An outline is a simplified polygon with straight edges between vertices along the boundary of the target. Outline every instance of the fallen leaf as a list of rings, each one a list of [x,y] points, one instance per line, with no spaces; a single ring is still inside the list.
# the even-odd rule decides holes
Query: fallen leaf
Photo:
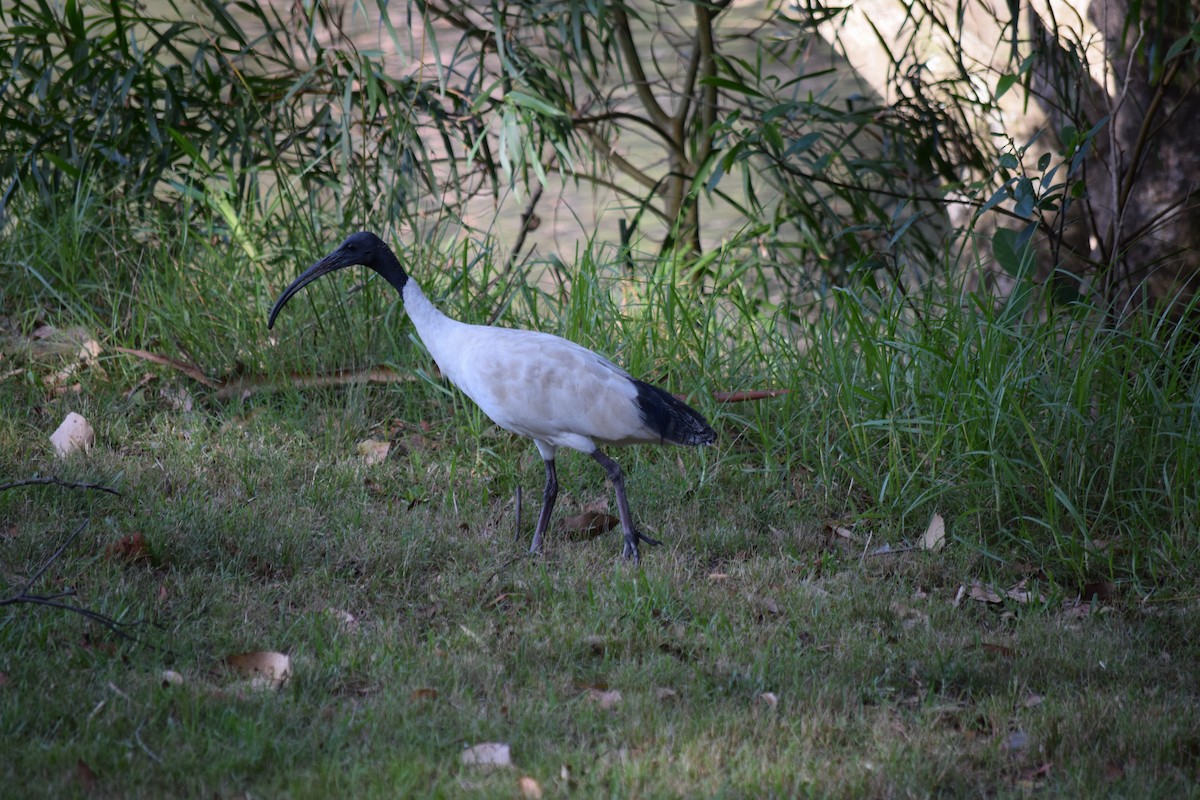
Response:
[[[930,622],[928,614],[917,609],[898,603],[892,603],[890,609],[900,622],[901,626],[904,630],[911,630],[918,627],[930,627]]]
[[[1015,731],[1010,733],[1003,744],[1003,748],[1009,752],[1015,752],[1026,748],[1029,743],[1029,738],[1027,734],[1022,731]]]
[[[611,530],[620,524],[619,519],[611,514],[595,511],[586,511],[580,514],[564,519],[560,524],[560,529],[565,532],[596,536]]]
[[[96,361],[101,352],[101,347],[95,339],[88,339],[82,343],[77,353],[77,357],[83,364],[90,364]]]
[[[466,748],[461,755],[461,763],[465,765],[496,767],[512,766],[510,746],[505,743],[483,743]]]
[[[622,699],[622,693],[618,690],[602,690],[595,688],[590,688],[587,692],[588,699],[596,703],[602,709],[607,710],[611,710],[621,703]]]
[[[1113,582],[1106,580],[1089,581],[1084,584],[1081,594],[1082,599],[1089,600],[1109,601],[1113,599],[1116,593],[1116,587]]]
[[[1035,790],[1040,788],[1044,785],[1044,781],[1039,780],[1048,777],[1052,764],[1049,762],[1045,762],[1035,767],[1022,770],[1018,779],[1017,785],[1026,790]]]
[[[74,412],[70,412],[55,432],[50,436],[50,440],[60,458],[64,458],[79,449],[88,449],[95,443],[95,433],[91,426],[85,418]]]
[[[772,692],[764,692],[757,696],[759,700],[763,702],[768,706],[773,709],[777,707],[779,700],[777,695]]]
[[[231,655],[226,658],[226,664],[243,676],[251,679],[251,688],[277,688],[283,685],[291,675],[290,657],[281,653],[270,651],[253,651],[241,654]]]
[[[971,586],[969,592],[971,599],[981,602],[993,604],[998,604],[1002,602],[1003,598],[992,588],[983,584],[978,581],[974,581]]]
[[[709,581],[718,582],[726,580],[730,577],[728,573],[718,572],[712,572],[707,576]]]
[[[1089,601],[1083,601],[1077,598],[1063,601],[1061,615],[1064,619],[1073,620],[1077,620],[1085,618],[1094,613],[1100,613],[1106,610],[1104,607]]]
[[[345,632],[354,632],[358,627],[358,620],[351,614],[343,610],[336,609],[331,607],[326,609],[329,614],[337,620],[339,629]]]
[[[1039,593],[1035,593],[1024,588],[1029,578],[1024,578],[1004,592],[1008,598],[1022,604],[1026,604],[1032,601],[1045,602],[1045,598]]]
[[[176,686],[182,685],[184,681],[183,676],[179,673],[173,670],[163,670],[160,674],[163,687]]]
[[[543,797],[543,791],[537,781],[531,777],[527,776],[521,776],[518,781],[518,787],[523,797],[533,800],[538,800]]]
[[[771,615],[780,615],[782,612],[778,604],[773,598],[764,596],[751,595],[749,598],[752,606]]]
[[[427,687],[423,687],[415,690],[410,693],[410,701],[427,700],[432,700],[437,698],[439,694],[438,690]]]
[[[194,402],[190,393],[184,387],[162,387],[159,392],[159,396],[166,401],[169,407],[175,411],[189,412],[193,410]]]
[[[924,550],[931,551],[936,551],[941,549],[945,544],[945,525],[943,517],[939,514],[935,512],[932,517],[926,530],[919,541],[919,547]]]
[[[374,439],[369,439],[361,442],[356,446],[356,452],[362,458],[365,465],[369,467],[381,462],[386,459],[390,448],[390,443],[385,441],[382,442]]]
[[[838,525],[834,525],[829,528],[835,535],[853,542],[858,542],[860,537],[852,530],[846,527]]]
[[[131,563],[150,560],[151,554],[143,536],[139,531],[132,534],[122,537],[115,542],[110,543],[105,550],[106,556],[109,560],[119,560]]]
[[[80,758],[77,760],[76,769],[76,778],[85,794],[91,794],[96,790],[98,781],[96,774],[89,765]]]

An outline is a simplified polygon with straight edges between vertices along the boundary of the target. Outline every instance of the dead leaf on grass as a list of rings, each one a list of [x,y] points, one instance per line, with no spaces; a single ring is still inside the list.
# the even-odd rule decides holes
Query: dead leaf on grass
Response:
[[[291,674],[290,656],[272,651],[253,651],[229,656],[225,659],[226,664],[244,677],[250,679],[250,689],[279,688],[287,681]]]
[[[938,513],[935,512],[932,517],[926,530],[919,541],[919,547],[924,550],[931,551],[936,551],[945,546],[945,525],[943,517]]]
[[[1052,764],[1049,762],[1045,762],[1036,767],[1023,769],[1016,784],[1027,791],[1040,789],[1044,784],[1044,778],[1048,777]]]
[[[385,441],[380,441],[372,439],[361,441],[356,447],[356,454],[361,457],[365,466],[372,466],[385,460],[390,449],[390,443]]]
[[[752,607],[771,615],[780,615],[782,611],[779,605],[773,598],[767,596],[751,595],[748,598]]]
[[[598,511],[588,510],[580,514],[566,518],[560,524],[561,530],[567,533],[597,536],[617,527],[620,523],[618,518],[610,514]]]
[[[462,764],[471,766],[504,767],[512,766],[510,746],[506,743],[482,743],[466,748],[462,753],[460,759]]]
[[[346,611],[330,607],[326,609],[327,613],[331,615],[337,622],[340,630],[349,633],[356,631],[358,627],[358,621],[354,615]]]
[[[169,386],[160,388],[159,395],[173,411],[189,412],[193,410],[194,406],[194,401],[192,395],[184,388],[180,386],[171,387]]]
[[[854,542],[859,542],[859,537],[855,532],[849,528],[844,526],[833,524],[829,524],[827,527],[832,533],[841,538]]]
[[[619,705],[622,701],[622,693],[618,690],[603,690],[596,688],[588,688],[586,695],[589,700],[596,703],[602,710],[610,710]]]
[[[439,695],[438,690],[430,687],[423,687],[413,690],[410,694],[410,701],[416,702],[422,700],[435,700]]]
[[[87,450],[95,443],[95,434],[93,428],[84,417],[74,412],[70,412],[55,432],[50,436],[50,440],[60,458],[65,458],[80,449]]]
[[[779,698],[774,692],[764,692],[758,695],[758,699],[769,707],[773,709],[778,706]]]
[[[141,532],[135,532],[109,544],[105,550],[106,558],[110,560],[119,560],[128,563],[134,563],[151,560],[151,553]]]
[[[521,776],[518,781],[518,787],[522,796],[531,800],[540,800],[543,796],[543,790],[536,780],[528,776]]]
[[[1104,602],[1110,601],[1116,596],[1116,586],[1113,582],[1106,580],[1098,580],[1085,583],[1082,590],[1081,595],[1082,599],[1087,600],[1096,600]]]
[[[1007,597],[1021,604],[1026,604],[1033,601],[1045,603],[1045,598],[1041,594],[1025,589],[1028,578],[1023,578],[1007,590],[1005,593]]]
[[[1125,771],[1125,767],[1112,761],[1108,761],[1105,765],[1103,775],[1105,782],[1113,782],[1119,780],[1124,777]]]
[[[1007,658],[1015,658],[1015,652],[1013,648],[1003,645],[985,642],[981,644],[984,651],[1003,656]]]
[[[1025,732],[1018,730],[1010,733],[1005,740],[1003,744],[1003,749],[1011,753],[1025,749],[1029,744],[1029,737]]]
[[[77,760],[75,776],[85,794],[91,794],[96,790],[98,782],[96,774],[88,764],[81,758]]]
[[[1095,614],[1109,613],[1110,608],[1093,601],[1076,598],[1064,601],[1060,614],[1063,619],[1070,620],[1080,620]]]
[[[918,609],[912,608],[899,603],[891,603],[891,610],[896,616],[900,622],[901,626],[904,630],[911,630],[917,627],[930,627],[930,620],[928,614]]]
[[[969,591],[969,596],[974,600],[981,602],[992,604],[1000,604],[1003,600],[1002,596],[991,587],[976,580],[971,585]]]

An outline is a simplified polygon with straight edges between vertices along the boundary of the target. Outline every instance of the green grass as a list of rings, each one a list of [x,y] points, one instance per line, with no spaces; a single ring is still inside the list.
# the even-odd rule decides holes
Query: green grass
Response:
[[[6,606],[0,619],[0,731],[7,748],[2,780],[32,797],[87,794],[78,761],[94,770],[100,796],[517,796],[517,777],[531,776],[550,794],[673,796],[926,796],[930,795],[1185,796],[1200,775],[1195,582],[1196,384],[1182,334],[1136,326],[1110,331],[1082,310],[1038,324],[1015,320],[966,294],[930,288],[918,301],[922,323],[900,299],[842,291],[814,325],[798,328],[760,314],[731,271],[715,293],[619,279],[599,249],[580,254],[567,295],[520,289],[523,279],[496,280],[489,254],[465,244],[444,257],[416,247],[405,252],[414,274],[450,314],[480,322],[504,305],[501,322],[563,333],[692,398],[720,430],[719,444],[703,452],[647,447],[614,451],[626,470],[635,518],[667,546],[647,549],[640,569],[620,562],[616,532],[591,539],[553,528],[544,557],[525,558],[543,473],[532,445],[495,429],[468,401],[441,386],[386,285],[357,274],[321,282],[289,307],[269,339],[264,316],[275,294],[330,242],[266,252],[258,265],[210,239],[159,232],[138,244],[84,212],[46,229],[21,225],[1,246],[16,275],[0,296],[10,335],[19,341],[38,323],[89,326],[107,349],[99,365],[80,371],[81,392],[56,395],[41,383],[62,359],[7,350],[0,390],[0,473],[5,481],[46,474],[118,487],[122,497],[43,486],[0,491],[0,564],[11,595],[85,517],[89,525],[35,586],[42,595],[73,588],[81,605],[123,620],[150,619],[133,646],[66,612],[29,605]],[[227,403],[177,373],[114,353],[117,344],[192,360],[214,378],[242,371],[281,384],[286,373],[386,363],[422,379],[386,386],[264,391]],[[226,656],[258,649],[289,653],[295,674],[280,691],[253,691],[222,665]],[[611,494],[588,458],[563,455],[559,520]],[[59,464],[45,438],[70,409],[91,419],[99,437],[94,452]],[[951,544],[939,553],[870,554],[877,545],[914,542],[936,509],[946,516]],[[975,580],[1006,587],[1025,577],[1042,600],[988,604],[955,597]],[[490,740],[511,744],[515,767],[492,772],[460,764],[463,747]],[[1061,607],[1096,579],[1116,586],[1094,612],[1077,618]],[[794,391],[776,400],[720,406],[709,391],[783,387]],[[366,468],[354,446],[372,434],[397,443],[390,459]],[[108,554],[111,544],[140,532],[150,557],[135,561]],[[513,496],[520,485],[526,497],[521,543],[513,544]],[[188,388],[196,408],[178,410],[159,391]],[[622,702],[605,710],[587,696],[595,688],[620,691]],[[855,543],[827,532],[828,519],[856,527]],[[182,686],[162,686],[164,668],[182,674]],[[354,615],[355,630],[341,629],[336,611]],[[158,377],[130,394],[148,368]]]
[[[135,633],[170,652],[121,643],[63,612],[29,606],[8,608],[0,634],[5,780],[35,796],[79,796],[78,759],[94,769],[104,796],[514,795],[521,774],[556,792],[565,765],[575,791],[586,795],[1016,795],[1035,783],[1060,796],[1185,794],[1196,776],[1200,706],[1191,672],[1197,657],[1195,604],[1118,603],[1105,613],[1073,621],[1049,606],[952,604],[958,586],[988,568],[969,550],[865,560],[824,533],[807,508],[754,472],[712,467],[707,479],[696,457],[655,450],[624,453],[638,519],[668,543],[647,552],[640,570],[619,562],[616,533],[592,539],[553,534],[544,558],[524,558],[512,539],[512,484],[470,467],[472,442],[451,432],[442,446],[365,468],[352,456],[353,442],[392,417],[394,390],[361,391],[344,415],[344,398],[270,400],[247,407],[180,414],[146,406],[118,416],[115,403],[86,409],[101,425],[98,451],[61,468],[50,461],[33,429],[39,414],[5,426],[5,475],[43,471],[115,485],[122,498],[41,486],[2,492],[5,573],[16,582],[43,561],[81,517],[91,519],[83,535],[39,582],[42,593],[73,587],[83,605],[123,619],[148,618],[163,626]],[[293,658],[294,677],[281,691],[249,691],[220,664],[228,654],[260,649],[285,651]],[[564,509],[607,495],[599,470],[581,457],[563,463]],[[462,747],[485,741],[509,742],[516,768],[491,772],[459,765]],[[498,438],[491,441],[501,457],[524,465],[515,478],[532,490],[541,470],[522,444]],[[109,544],[134,531],[143,533],[151,558],[143,563],[104,556]],[[424,413],[436,427],[453,425],[454,401],[435,398]],[[606,711],[586,697],[591,687],[620,690],[622,702]],[[168,667],[184,675],[183,686],[163,687],[159,673]],[[355,615],[357,629],[344,631],[330,608]],[[1003,745],[1017,731],[1029,742],[1010,754]],[[69,404],[54,401],[42,411],[52,419]]]

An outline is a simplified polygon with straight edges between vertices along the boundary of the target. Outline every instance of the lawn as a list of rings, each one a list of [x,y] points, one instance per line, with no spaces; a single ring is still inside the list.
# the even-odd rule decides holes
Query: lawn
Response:
[[[0,385],[0,474],[6,482],[46,475],[120,491],[33,484],[0,490],[0,564],[11,596],[51,561],[27,592],[62,599],[120,621],[122,636],[69,611],[27,603],[9,604],[0,617],[0,728],[6,741],[3,780],[15,796],[361,797],[366,796],[1186,796],[1200,775],[1197,602],[1181,579],[1160,596],[1119,573],[1085,587],[1056,579],[1009,545],[999,560],[970,514],[947,511],[945,548],[914,548],[926,523],[890,527],[869,515],[833,517],[819,467],[797,459],[764,469],[758,444],[765,429],[813,438],[821,423],[800,424],[795,397],[726,406],[702,402],[721,437],[706,451],[649,447],[612,450],[625,467],[635,519],[665,545],[645,549],[640,567],[621,561],[619,531],[585,531],[578,515],[616,508],[600,468],[577,453],[560,458],[561,503],[543,556],[526,555],[540,493],[542,467],[533,446],[490,425],[462,398],[429,381],[258,391],[226,403],[170,368],[123,381],[131,356],[108,353],[79,372],[80,392],[47,392],[42,379],[57,357],[34,355]],[[69,410],[84,414],[97,430],[92,449],[59,460],[46,439]],[[258,675],[236,668],[237,655],[261,651],[287,655],[287,675]],[[468,764],[486,742],[508,745],[508,765]],[[391,442],[386,458],[371,465],[358,444],[369,439]],[[526,490],[520,541],[513,543],[516,488]],[[88,524],[56,559],[52,554],[84,520]]]

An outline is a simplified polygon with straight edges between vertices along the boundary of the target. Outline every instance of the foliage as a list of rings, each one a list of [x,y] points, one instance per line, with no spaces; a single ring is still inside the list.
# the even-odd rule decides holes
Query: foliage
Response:
[[[0,112],[7,133],[0,142],[1,213],[30,215],[74,188],[107,196],[110,207],[133,215],[146,206],[168,216],[196,204],[253,258],[272,235],[273,223],[251,232],[248,226],[291,218],[310,235],[332,221],[345,226],[359,207],[370,207],[388,218],[416,222],[426,190],[445,204],[448,218],[468,195],[455,163],[449,163],[451,181],[434,183],[436,152],[426,144],[435,137],[447,143],[469,135],[455,99],[427,80],[386,74],[380,59],[348,46],[322,46],[317,40],[342,24],[324,4],[314,4],[311,14],[294,5],[287,20],[275,8],[250,2],[228,7],[216,0],[197,0],[192,12],[171,2],[172,15],[158,17],[131,0],[61,4],[19,0],[4,7],[0,35],[0,60],[7,66]]]

